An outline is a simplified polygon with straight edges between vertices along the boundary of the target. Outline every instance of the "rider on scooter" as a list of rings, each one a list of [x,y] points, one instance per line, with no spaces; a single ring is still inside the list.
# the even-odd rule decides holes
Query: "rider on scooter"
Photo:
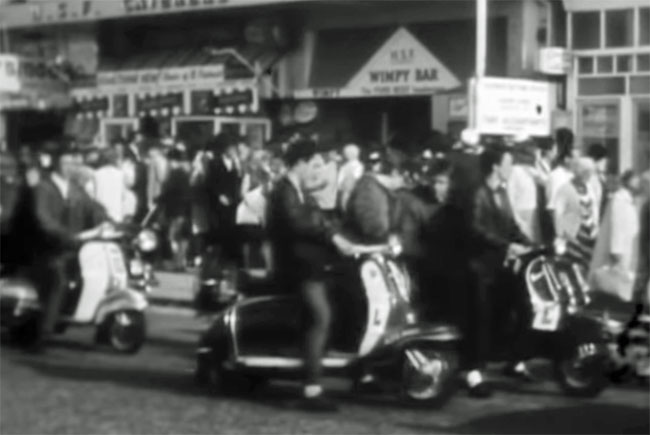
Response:
[[[308,410],[325,411],[336,410],[335,405],[323,398],[321,382],[321,361],[326,348],[331,319],[331,310],[326,291],[327,266],[333,263],[336,257],[335,248],[344,255],[354,254],[354,245],[340,235],[315,204],[311,204],[303,193],[304,187],[314,167],[323,164],[314,141],[300,140],[290,145],[285,155],[285,159],[288,169],[287,174],[277,182],[270,196],[268,214],[268,231],[273,248],[276,279],[281,287],[300,292],[306,316],[304,351],[305,357],[306,377],[304,391],[304,405]]]
[[[65,292],[67,277],[67,268],[70,261],[76,261],[76,238],[84,231],[95,227],[106,220],[106,214],[100,205],[91,199],[84,189],[73,180],[75,168],[73,149],[62,147],[53,155],[53,171],[49,176],[45,176],[37,186],[35,191],[37,211],[40,223],[46,230],[65,241],[56,254],[51,256],[45,267],[45,272],[38,277],[42,281],[38,288],[50,290],[44,295],[46,302],[46,307],[41,326],[41,340],[53,333]]]

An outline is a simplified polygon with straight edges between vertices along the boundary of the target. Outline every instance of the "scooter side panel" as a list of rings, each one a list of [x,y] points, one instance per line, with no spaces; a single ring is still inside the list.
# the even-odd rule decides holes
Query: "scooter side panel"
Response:
[[[72,320],[76,322],[91,322],[95,315],[98,306],[104,297],[110,285],[111,269],[110,259],[105,250],[105,244],[98,242],[89,242],[82,247],[79,254],[79,259],[83,281],[83,287],[76,310],[75,311]]]
[[[298,299],[290,296],[274,296],[248,299],[237,304],[234,308],[235,312],[234,335],[238,356],[273,356],[294,357],[299,356],[303,338],[303,334],[301,330],[301,311]]]
[[[361,278],[367,295],[368,301],[367,321],[364,335],[359,348],[359,355],[364,356],[371,352],[376,345],[380,342],[385,333],[388,323],[391,311],[391,294],[385,274],[380,265],[376,261],[371,260],[364,262],[361,266]]]

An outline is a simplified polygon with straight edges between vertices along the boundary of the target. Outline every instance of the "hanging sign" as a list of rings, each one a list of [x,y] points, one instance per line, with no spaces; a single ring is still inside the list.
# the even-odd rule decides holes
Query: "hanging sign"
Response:
[[[4,54],[0,54],[0,92],[16,92],[20,90],[19,69],[19,61],[18,56]]]
[[[476,129],[480,134],[509,135],[548,136],[551,132],[551,87],[549,83],[541,81],[484,77],[476,82]]]
[[[551,75],[562,75],[566,74],[570,71],[572,63],[572,57],[570,52],[566,49],[562,47],[544,47],[539,50],[539,66],[538,68],[540,72]]]
[[[406,28],[402,27],[397,30],[350,81],[345,87],[363,96],[380,96],[426,94],[431,94],[441,90],[453,89],[460,86],[460,82],[455,75],[418,40]]]

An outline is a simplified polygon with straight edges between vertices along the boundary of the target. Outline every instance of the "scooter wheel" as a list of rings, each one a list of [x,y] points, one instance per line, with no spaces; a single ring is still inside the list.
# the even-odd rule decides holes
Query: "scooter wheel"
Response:
[[[25,347],[30,347],[37,343],[40,338],[40,318],[35,318],[19,326],[12,328],[9,333],[10,335],[10,339],[14,341],[18,346]]]
[[[575,397],[591,398],[597,396],[608,386],[610,381],[607,376],[609,367],[609,362],[607,357],[603,355],[595,355],[581,358],[576,354],[555,361],[554,366],[555,377],[562,390],[568,395]]]
[[[122,353],[134,353],[138,351],[144,343],[146,335],[146,322],[143,312],[132,310],[126,310],[114,313],[108,320],[107,329],[109,342],[114,349]]]
[[[411,403],[418,403],[432,407],[441,407],[450,399],[455,390],[459,364],[459,355],[454,349],[432,349],[413,346],[405,348],[402,372],[402,396]]]

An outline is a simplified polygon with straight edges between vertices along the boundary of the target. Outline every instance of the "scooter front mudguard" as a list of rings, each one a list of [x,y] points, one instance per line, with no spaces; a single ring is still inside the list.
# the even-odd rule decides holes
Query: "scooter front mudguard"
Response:
[[[137,311],[143,311],[148,307],[148,302],[145,296],[140,292],[130,289],[124,289],[122,290],[117,290],[107,296],[100,304],[95,315],[95,323],[99,325],[103,323],[110,314],[120,311],[130,310]]]

